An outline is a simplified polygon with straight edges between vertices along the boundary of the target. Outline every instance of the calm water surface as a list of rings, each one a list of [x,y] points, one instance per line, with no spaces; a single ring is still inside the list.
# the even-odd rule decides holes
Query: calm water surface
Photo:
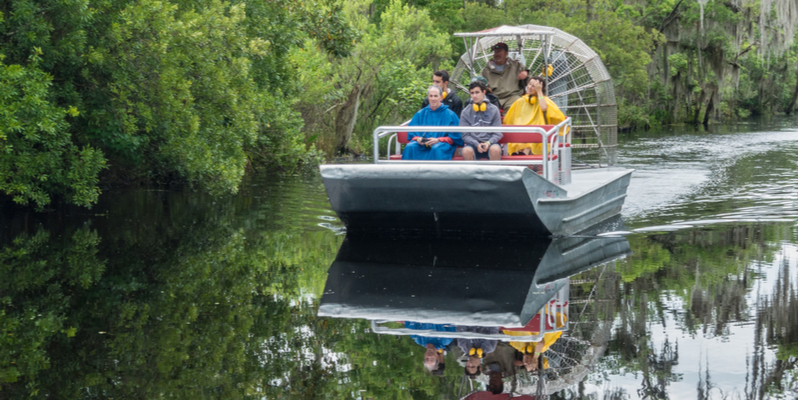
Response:
[[[432,376],[423,365],[424,348],[409,337],[373,333],[364,319],[319,317],[333,296],[357,292],[365,275],[347,277],[337,268],[367,261],[423,266],[410,272],[389,266],[370,280],[396,286],[392,295],[367,297],[391,312],[447,313],[463,307],[480,307],[476,299],[515,298],[526,298],[528,285],[548,269],[536,263],[552,254],[571,254],[607,262],[580,264],[558,276],[568,292],[569,327],[546,353],[551,365],[539,374],[514,369],[515,349],[502,342],[484,361],[485,368],[502,367],[506,390],[558,398],[631,399],[708,399],[797,398],[798,129],[796,120],[779,118],[697,131],[686,127],[620,136],[619,164],[635,169],[622,217],[614,228],[633,232],[622,238],[514,245],[484,244],[495,257],[482,258],[475,244],[444,243],[426,247],[405,241],[345,242],[344,228],[330,209],[320,179],[314,173],[282,178],[250,177],[236,197],[212,198],[189,190],[108,189],[92,211],[60,205],[45,215],[4,208],[0,223],[0,398],[265,398],[456,399],[472,390],[483,390],[489,378],[465,379],[461,349],[451,344],[446,351],[442,376]],[[482,264],[463,276],[442,270],[477,260]]]

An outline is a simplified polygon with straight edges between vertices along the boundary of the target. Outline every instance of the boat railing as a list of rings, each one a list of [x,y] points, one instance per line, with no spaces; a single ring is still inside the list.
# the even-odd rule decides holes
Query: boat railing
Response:
[[[453,163],[487,165],[520,165],[525,166],[542,164],[542,176],[555,183],[570,183],[559,176],[570,177],[571,161],[568,155],[570,130],[572,119],[568,118],[562,122],[551,127],[547,130],[540,126],[491,126],[485,127],[447,126],[380,126],[373,131],[373,163],[378,164],[449,164]],[[396,152],[401,151],[397,137],[398,132],[416,133],[425,132],[468,133],[492,132],[507,133],[540,133],[543,152],[541,160],[534,160],[526,159],[516,160],[512,159],[494,160],[396,160],[390,159],[392,138],[396,143]],[[390,137],[387,146],[387,159],[381,159],[379,143],[381,138]],[[557,160],[557,162],[548,162],[551,160]]]
[[[473,332],[440,331],[434,330],[421,330],[406,328],[391,328],[378,325],[380,323],[389,321],[381,321],[371,320],[371,327],[373,332],[379,334],[385,334],[399,336],[406,336],[413,335],[425,337],[443,337],[455,339],[474,339],[497,340],[507,342],[511,341],[522,342],[537,342],[542,340],[545,332],[540,332],[530,335],[522,336],[508,335],[503,333],[493,334],[489,334]]]
[[[463,331],[465,332],[442,331],[429,329],[394,328],[378,325],[380,324],[393,321],[377,320],[370,320],[371,328],[374,333],[401,336],[415,335],[425,337],[443,337],[457,339],[478,339],[521,342],[539,342],[544,336],[544,334],[568,330],[568,316],[566,313],[566,308],[556,309],[552,300],[547,308],[553,312],[547,312],[541,311],[536,315],[539,317],[537,327],[533,327],[527,326],[526,329],[536,329],[532,331],[519,331],[520,328],[510,328],[511,331],[530,333],[529,335],[515,335],[503,333],[505,329],[501,329],[500,333],[493,334]]]

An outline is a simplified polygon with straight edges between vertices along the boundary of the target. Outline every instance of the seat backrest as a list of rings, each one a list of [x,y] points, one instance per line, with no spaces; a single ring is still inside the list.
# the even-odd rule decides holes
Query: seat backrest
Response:
[[[502,144],[507,143],[542,143],[542,135],[539,133],[523,133],[503,132],[503,138],[498,142]],[[553,128],[553,125],[503,125],[503,127],[538,127],[543,129],[547,132]]]
[[[397,132],[397,140],[399,143],[408,144],[409,142],[408,133],[406,132]]]

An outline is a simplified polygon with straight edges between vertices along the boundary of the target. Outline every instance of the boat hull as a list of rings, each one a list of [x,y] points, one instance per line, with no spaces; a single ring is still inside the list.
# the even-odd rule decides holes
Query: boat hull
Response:
[[[608,169],[593,173],[589,179],[582,179],[582,171],[573,171],[573,185],[557,186],[522,166],[509,166],[465,164],[444,165],[440,164],[343,164],[321,166],[321,173],[332,207],[347,227],[349,234],[371,234],[394,231],[401,231],[425,234],[481,234],[488,233],[513,236],[524,235],[542,236],[570,234],[602,221],[620,212],[632,170]]]

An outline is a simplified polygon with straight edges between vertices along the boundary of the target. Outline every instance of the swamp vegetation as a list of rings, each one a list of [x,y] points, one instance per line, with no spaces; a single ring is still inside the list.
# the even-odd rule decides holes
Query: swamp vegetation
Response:
[[[97,202],[102,184],[183,183],[212,194],[236,193],[247,170],[262,169],[289,170],[342,154],[360,154],[370,150],[369,134],[378,125],[402,122],[417,110],[434,69],[451,69],[465,48],[451,33],[478,30],[505,24],[538,24],[556,27],[579,37],[599,53],[615,81],[620,129],[644,128],[673,123],[706,124],[753,115],[797,112],[797,3],[790,0],[565,0],[464,1],[460,0],[266,0],[257,2],[208,0],[107,0],[0,0],[0,183],[0,195],[19,204],[45,210],[56,198],[87,207]]]

